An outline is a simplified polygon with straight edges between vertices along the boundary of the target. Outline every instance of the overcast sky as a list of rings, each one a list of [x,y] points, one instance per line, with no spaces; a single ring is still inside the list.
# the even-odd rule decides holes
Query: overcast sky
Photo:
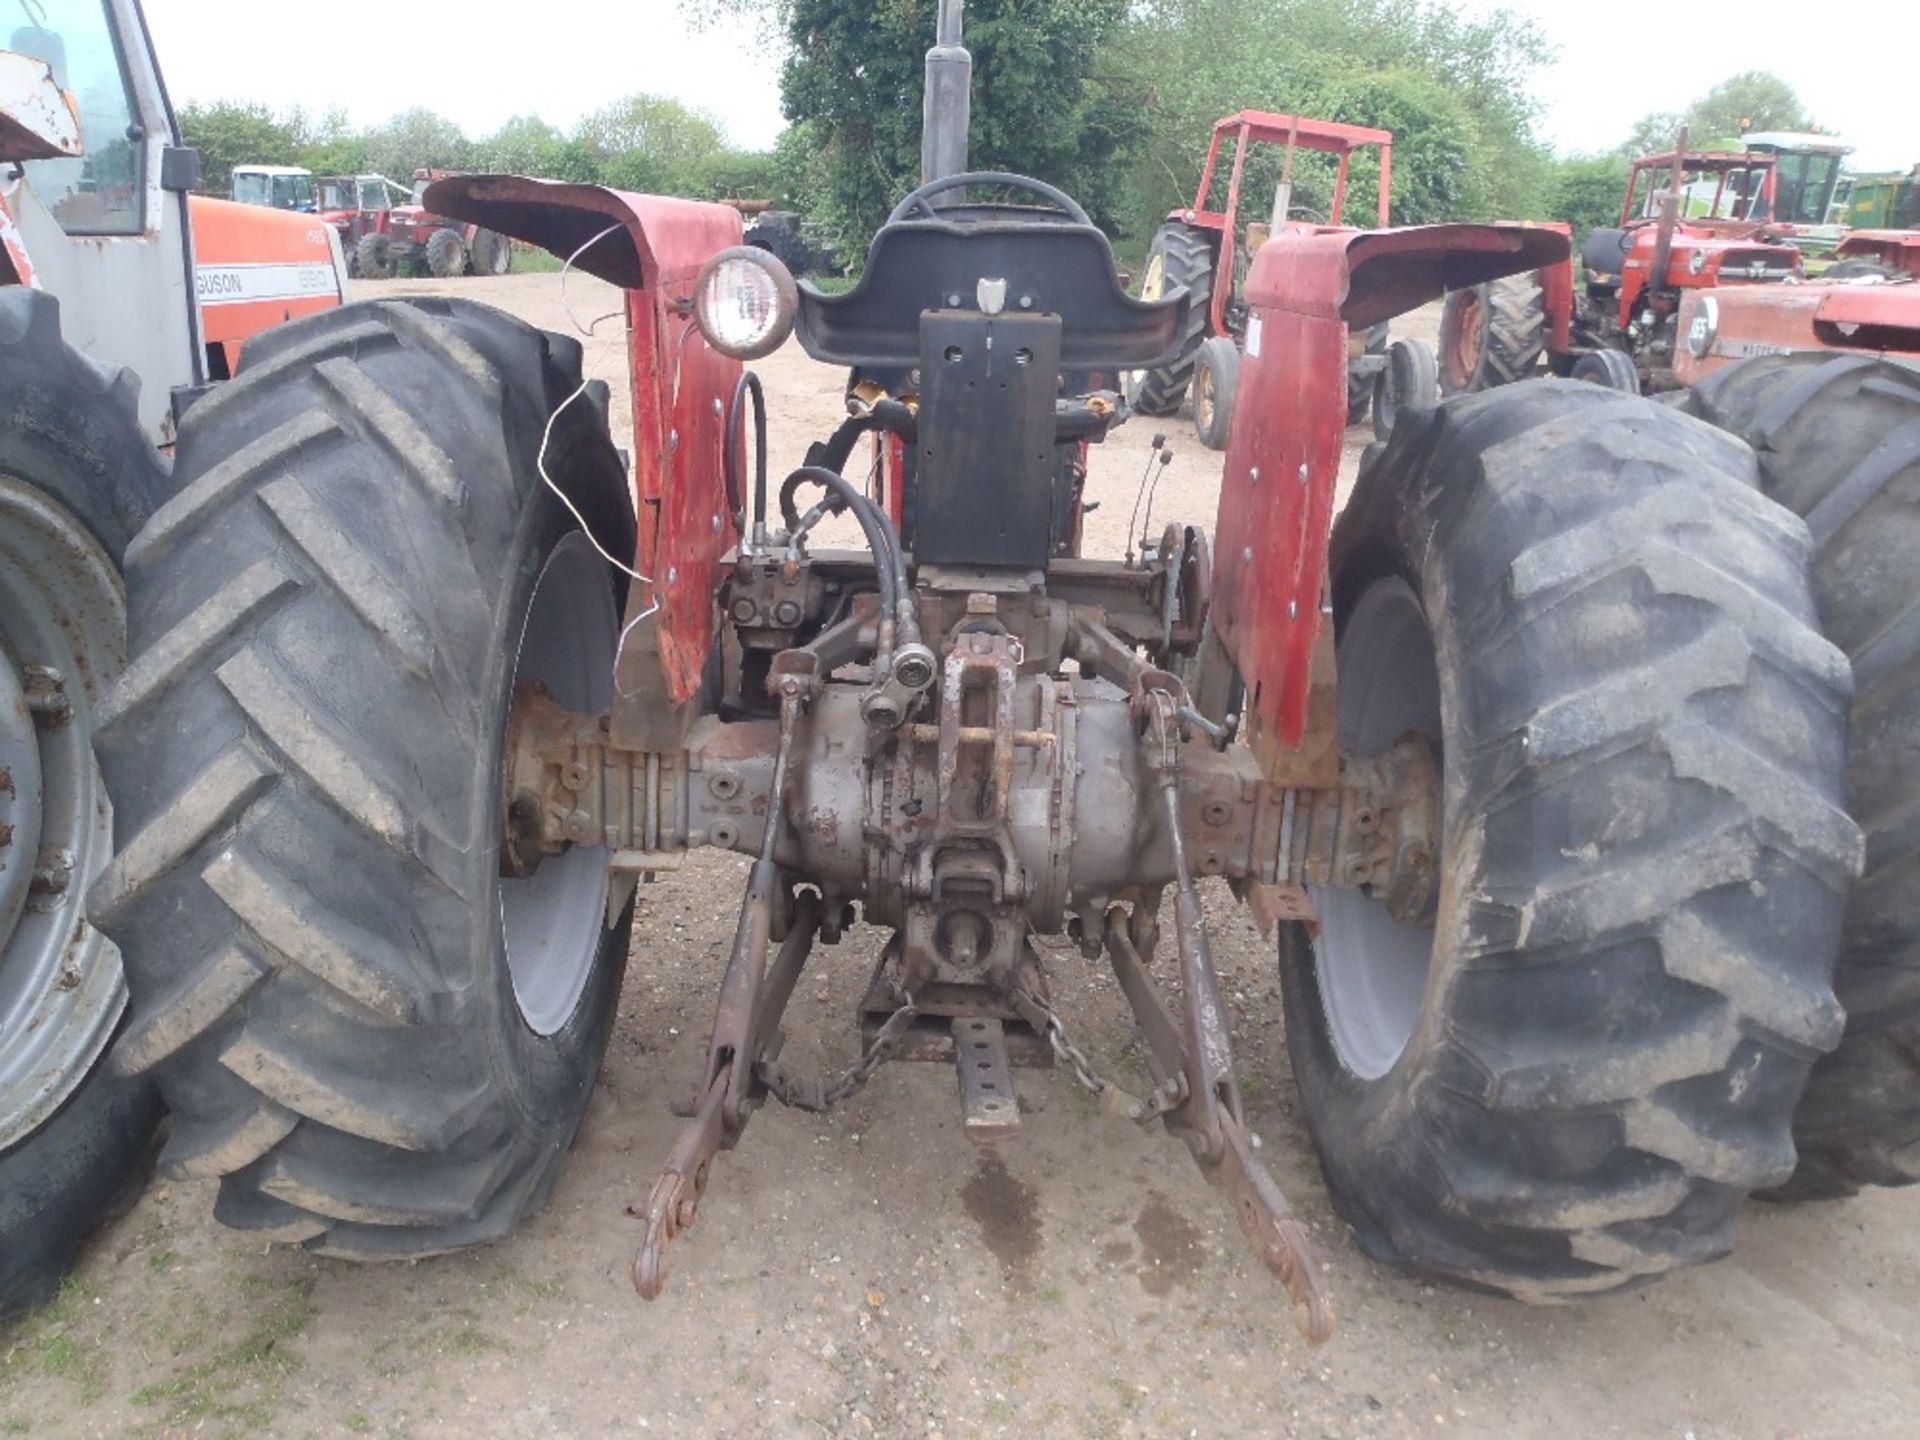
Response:
[[[336,23],[295,26],[260,0],[145,0],[151,24],[175,100],[247,99],[319,112],[339,104],[361,125],[415,104],[440,112],[479,136],[514,115],[535,113],[564,128],[601,104],[635,89],[670,95],[717,115],[737,145],[766,146],[780,130],[777,51],[751,25],[723,24],[695,33],[673,0],[518,0],[399,0],[360,9],[332,7]],[[1905,168],[1920,160],[1920,118],[1914,110],[1913,56],[1920,47],[1920,5],[1911,0],[1869,0],[1824,11],[1798,0],[1742,0],[1737,4],[1598,6],[1579,0],[1508,0],[1507,8],[1533,16],[1562,54],[1536,81],[1544,138],[1561,151],[1608,149],[1647,111],[1678,108],[1722,77],[1746,69],[1770,69],[1793,85],[1823,128],[1856,144],[1856,168]],[[1623,35],[1611,44],[1599,16],[1619,17]],[[1458,0],[1462,9],[1491,10],[1495,0]],[[1274,94],[1266,103],[1285,110],[1287,96]]]

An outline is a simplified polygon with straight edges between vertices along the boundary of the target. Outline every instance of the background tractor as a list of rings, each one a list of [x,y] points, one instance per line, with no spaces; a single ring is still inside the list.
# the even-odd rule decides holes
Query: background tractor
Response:
[[[410,192],[382,175],[323,177],[316,181],[316,202],[319,215],[338,232],[341,246],[351,275],[359,274],[359,246],[370,235],[389,232],[394,206],[407,203]]]
[[[121,569],[139,531],[173,491],[168,467],[179,415],[229,372],[260,330],[340,305],[345,281],[338,250],[316,218],[188,195],[199,179],[197,156],[182,147],[136,0],[41,0],[0,52],[0,157],[15,178],[0,196],[0,1314],[50,1294],[79,1241],[110,1212],[131,1202],[151,1150],[160,1107],[150,1082],[132,1075],[124,1047],[127,992],[120,950],[94,926],[87,892],[110,863],[118,821],[96,759],[97,726],[126,664],[126,604]]]
[[[304,167],[280,165],[236,165],[231,172],[231,199],[238,203],[312,214],[319,207],[313,173]]]
[[[1829,253],[1845,233],[1849,222],[1847,198],[1850,188],[1842,167],[1853,147],[1829,135],[1813,132],[1748,130],[1741,135],[1736,145],[1747,152],[1771,155],[1776,160],[1769,220],[1809,255]]]
[[[1090,1123],[1163,1122],[1215,1182],[1314,1341],[1334,1323],[1311,1249],[1250,1134],[1204,912],[1242,898],[1273,925],[1298,1102],[1337,1206],[1370,1253],[1421,1272],[1541,1302],[1615,1290],[1724,1253],[1749,1192],[1902,1178],[1909,1116],[1867,1102],[1903,1036],[1851,1030],[1833,987],[1865,997],[1912,980],[1904,742],[1916,697],[1905,534],[1914,461],[1901,376],[1726,380],[1721,425],[1601,386],[1525,385],[1402,409],[1335,519],[1350,339],[1439,294],[1566,262],[1568,238],[1545,228],[1474,225],[1300,233],[1254,252],[1238,291],[1247,338],[1214,526],[1175,524],[1145,559],[1084,556],[1069,457],[1128,417],[1116,377],[1165,369],[1190,336],[1192,292],[1126,296],[1106,240],[1071,198],[1037,179],[965,172],[969,60],[952,0],[927,63],[925,175],[873,237],[860,283],[840,295],[797,284],[725,207],[499,176],[439,181],[431,208],[547,248],[627,291],[633,466],[624,467],[577,343],[452,298],[345,307],[251,342],[235,380],[186,412],[174,493],[127,550],[131,661],[99,703],[117,846],[89,901],[124,955],[134,1002],[126,1064],[156,1078],[175,1116],[163,1164],[218,1183],[215,1216],[255,1237],[363,1260],[427,1255],[500,1237],[544,1201],[583,1114],[615,1020],[637,882],[706,847],[744,857],[745,892],[683,1129],[641,1198],[636,1288],[657,1296],[729,1149],[767,1099],[819,1111],[873,1082],[888,1059],[953,1065],[967,1137],[1008,1144],[1021,1128],[1015,1068],[1064,1060],[1109,1102]],[[886,935],[855,1019],[858,1059],[826,1077],[797,1071],[781,1028],[814,949],[859,922]],[[818,440],[789,469],[744,439],[764,416],[753,362],[789,337],[848,377]],[[1148,1072],[1127,1094],[1078,1049],[1049,974],[1078,961],[1051,934],[1110,970],[1138,1020]],[[1815,488],[1795,458],[1836,422],[1853,438]]]
[[[1571,262],[1448,294],[1441,325],[1439,380],[1446,394],[1476,391],[1524,378],[1541,370],[1631,391],[1673,388],[1680,302],[1688,292],[1778,281],[1801,274],[1801,255],[1775,220],[1778,204],[1776,161],[1771,153],[1687,151],[1684,134],[1676,152],[1634,160],[1618,226],[1594,229],[1581,247],[1578,282]]]
[[[1189,297],[1188,315],[1178,348],[1165,364],[1137,373],[1129,388],[1130,403],[1144,415],[1173,415],[1190,393],[1196,433],[1212,449],[1225,449],[1237,391],[1242,350],[1262,343],[1258,330],[1250,331],[1245,284],[1253,259],[1264,246],[1341,227],[1355,154],[1377,150],[1377,224],[1388,225],[1392,138],[1390,132],[1267,112],[1243,111],[1216,122],[1192,206],[1171,213],[1150,244],[1141,283],[1142,298],[1156,299],[1183,289]],[[1389,374],[1386,327],[1381,324],[1356,337],[1347,364],[1351,424],[1364,418],[1377,378]],[[1265,183],[1258,188],[1273,199],[1265,215],[1243,215],[1242,197],[1250,166]],[[1399,361],[1400,376],[1431,375],[1432,367],[1410,353]],[[1310,169],[1301,156],[1334,158]],[[1418,400],[1430,396],[1430,387],[1405,392]],[[1326,219],[1295,219],[1309,211]]]
[[[429,185],[453,172],[419,169],[414,172],[410,202],[389,205],[382,217],[365,229],[355,248],[355,273],[369,279],[388,279],[408,268],[422,269],[439,279],[467,274],[497,276],[510,272],[512,264],[512,242],[502,233],[436,213],[422,203]]]

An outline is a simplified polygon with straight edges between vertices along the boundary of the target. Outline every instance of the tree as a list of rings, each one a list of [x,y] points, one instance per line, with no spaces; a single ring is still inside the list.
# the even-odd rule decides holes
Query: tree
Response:
[[[1747,71],[1720,82],[1690,108],[1689,125],[1698,140],[1726,140],[1737,136],[1746,130],[1808,130],[1812,123],[1797,93],[1782,78],[1764,71]]]
[[[1656,112],[1638,121],[1621,149],[1634,156],[1671,149],[1682,124],[1688,128],[1690,147],[1697,148],[1729,144],[1747,130],[1808,130],[1813,124],[1797,94],[1786,81],[1766,71],[1746,71],[1727,78],[1696,99],[1684,112]]]
[[[1547,217],[1571,223],[1576,245],[1595,227],[1617,225],[1629,172],[1628,159],[1622,154],[1572,156],[1556,163],[1545,211]]]
[[[369,168],[365,139],[355,130],[344,108],[334,107],[328,110],[316,124],[303,125],[306,135],[302,145],[299,163],[314,171],[316,175],[352,175],[366,172]]]
[[[626,190],[689,195],[701,192],[702,167],[714,156],[728,149],[723,131],[713,117],[670,98],[635,93],[589,114],[579,125],[574,138],[596,156],[603,181]]]
[[[1395,135],[1393,218],[1397,223],[1484,218],[1537,218],[1543,214],[1549,160],[1532,133],[1533,110],[1526,96],[1526,78],[1550,53],[1532,25],[1502,10],[1471,20],[1420,0],[1142,0],[1115,46],[1118,64],[1144,79],[1151,132],[1131,167],[1124,228],[1139,246],[1166,212],[1190,201],[1215,119],[1243,108],[1271,110],[1387,128]],[[1313,201],[1321,167],[1309,161],[1296,181],[1296,200]],[[1368,205],[1373,161],[1358,165],[1356,207]],[[1255,174],[1265,181],[1271,160]]]
[[[231,193],[231,171],[235,165],[299,163],[301,144],[294,123],[274,115],[266,106],[255,103],[217,102],[206,104],[187,104],[178,115],[184,145],[200,152],[202,167],[201,189],[210,194],[225,195]]]
[[[972,0],[967,9],[966,42],[975,59],[970,161],[975,168],[1012,170],[1049,181],[1077,196],[1097,220],[1111,220],[1121,188],[1120,158],[1145,131],[1138,90],[1117,68],[1101,63],[1104,45],[1126,18],[1127,0]],[[901,0],[879,7],[862,0],[779,0],[790,46],[781,92],[788,120],[807,126],[816,146],[805,183],[818,198],[819,217],[849,251],[858,253],[894,203],[919,180],[923,59],[935,36],[937,0]]]
[[[457,124],[423,107],[403,111],[364,134],[364,154],[366,166],[404,184],[416,168],[469,169],[471,144]]]
[[[570,136],[535,115],[510,118],[498,131],[473,145],[470,162],[476,170],[570,181],[598,181],[601,157],[586,140]]]
[[[1633,158],[1672,150],[1682,127],[1688,125],[1687,112],[1657,111],[1644,116],[1637,121],[1618,151],[1625,157]]]

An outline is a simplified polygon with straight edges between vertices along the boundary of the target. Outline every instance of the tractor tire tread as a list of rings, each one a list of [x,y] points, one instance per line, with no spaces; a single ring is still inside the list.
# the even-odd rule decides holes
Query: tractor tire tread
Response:
[[[1847,667],[1814,630],[1804,526],[1756,497],[1746,447],[1632,396],[1555,383],[1457,398],[1406,422],[1370,460],[1332,542],[1338,614],[1401,553],[1436,622],[1443,673],[1465,674],[1448,740],[1464,749],[1447,808],[1475,819],[1444,842],[1465,907],[1441,1019],[1419,1032],[1394,1102],[1361,1134],[1307,1106],[1336,1201],[1374,1255],[1442,1277],[1540,1302],[1611,1290],[1726,1253],[1739,1201],[1792,1171],[1791,1115],[1811,1063],[1838,1039],[1842,1016],[1829,984],[1839,916],[1861,843],[1838,795]],[[1541,805],[1616,816],[1639,808],[1659,818],[1564,853],[1542,854],[1529,838]],[[1285,959],[1291,1037],[1321,1000],[1298,977],[1314,963],[1296,934]],[[1306,1044],[1294,1051],[1303,1092],[1333,1095],[1325,1066]],[[1618,1018],[1598,1022],[1595,986],[1603,975]]]
[[[482,733],[475,685],[501,639],[476,595],[507,554],[523,500],[542,480],[504,458],[541,435],[549,410],[579,385],[579,353],[496,311],[454,299],[354,305],[286,328],[254,353],[206,426],[190,411],[179,445],[189,484],[129,569],[137,659],[118,690],[102,746],[130,837],[95,893],[125,954],[135,1005],[129,1058],[159,1081],[177,1116],[162,1164],[174,1174],[222,1177],[215,1215],[268,1238],[386,1257],[439,1253],[454,1233],[489,1239],[512,1229],[572,1138],[533,1116],[513,1083],[491,1074],[472,971],[475,927],[490,924],[456,882],[488,828],[458,783],[373,737],[438,733],[461,764]],[[561,416],[553,445],[595,445],[586,468],[620,464],[585,405]],[[364,514],[356,475],[380,475],[379,514]],[[611,544],[623,543],[617,517],[600,522]]]
[[[1756,358],[1714,373],[1687,397],[1691,412],[1754,445],[1763,491],[1805,518],[1812,538],[1816,598],[1828,636],[1851,658],[1855,687],[1849,756],[1852,809],[1866,836],[1866,866],[1850,902],[1835,988],[1846,1017],[1840,1046],[1816,1065],[1794,1121],[1799,1166],[1768,1198],[1793,1200],[1842,1197],[1866,1187],[1920,1183],[1920,780],[1909,760],[1920,731],[1920,568],[1911,558],[1920,530],[1920,371],[1870,355],[1830,356],[1816,353]]]
[[[1189,294],[1189,305],[1175,358],[1164,366],[1141,372],[1132,399],[1133,408],[1147,416],[1175,415],[1188,395],[1198,350],[1211,331],[1210,307],[1214,284],[1214,248],[1205,232],[1179,223],[1167,223],[1157,232],[1154,243],[1163,249],[1164,292],[1183,285]]]

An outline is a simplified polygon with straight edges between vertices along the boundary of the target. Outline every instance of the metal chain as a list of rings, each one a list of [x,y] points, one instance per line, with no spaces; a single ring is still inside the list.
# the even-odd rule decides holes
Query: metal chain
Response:
[[[890,1056],[919,1014],[913,994],[902,989],[903,1002],[878,1029],[857,1062],[831,1083],[806,1077],[791,1076],[774,1064],[762,1061],[756,1068],[757,1077],[773,1096],[787,1106],[822,1114],[863,1089],[874,1073]]]
[[[1086,1055],[1068,1039],[1064,1024],[1055,1010],[1031,990],[1021,986],[1017,993],[1019,998],[1036,1009],[1045,1017],[1047,1037],[1056,1059],[1071,1068],[1080,1084],[1091,1093],[1099,1095],[1112,1084],[1097,1073]]]

